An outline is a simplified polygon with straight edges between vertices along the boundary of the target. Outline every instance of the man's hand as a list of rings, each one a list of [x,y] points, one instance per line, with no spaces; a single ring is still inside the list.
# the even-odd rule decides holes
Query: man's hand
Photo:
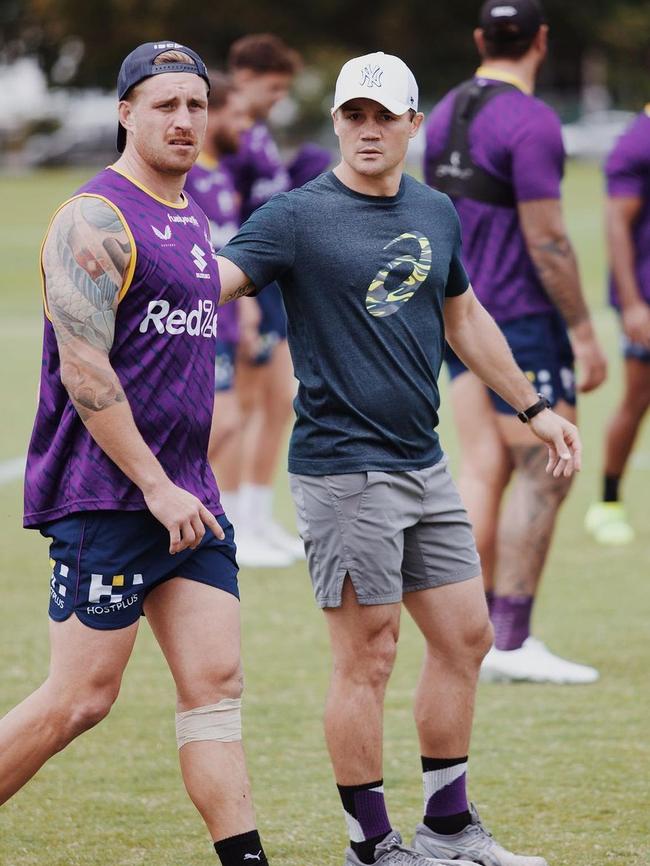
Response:
[[[548,446],[549,459],[545,471],[557,478],[563,477],[568,478],[581,469],[581,443],[579,434],[576,426],[550,409],[546,409],[531,419],[529,425],[533,433]]]
[[[650,306],[642,301],[636,303],[624,306],[622,313],[622,323],[624,332],[630,342],[650,348]]]
[[[598,341],[590,321],[586,321],[570,329],[569,334],[579,373],[578,391],[582,393],[590,392],[600,386],[605,380],[607,376],[607,359]]]
[[[226,536],[214,515],[195,496],[168,480],[154,487],[151,491],[143,492],[147,506],[156,519],[166,527],[170,535],[169,554],[175,554],[187,548],[196,549],[204,538],[206,525],[220,541]]]

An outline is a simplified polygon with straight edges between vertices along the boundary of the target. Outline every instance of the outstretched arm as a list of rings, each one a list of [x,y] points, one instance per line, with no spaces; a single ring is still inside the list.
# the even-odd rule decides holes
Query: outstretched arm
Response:
[[[134,252],[122,221],[112,207],[100,198],[84,196],[74,199],[59,211],[51,226],[44,246],[42,262],[45,280],[47,306],[55,331],[60,358],[61,378],[73,404],[94,440],[111,459],[142,491],[148,508],[170,532],[170,552],[174,553],[199,543],[204,534],[204,523],[220,538],[224,535],[214,516],[191,494],[173,484],[137,429],[128,401],[109,358],[113,343],[118,302]]]
[[[527,409],[537,402],[538,398],[530,382],[517,365],[506,341],[496,323],[478,300],[471,287],[464,294],[447,297],[444,308],[445,336],[451,347],[471,371],[519,412]],[[549,456],[547,471],[555,476],[570,476],[581,466],[581,447],[577,427],[547,408],[529,421],[532,431],[548,446]]]
[[[230,260],[222,256],[217,256],[221,289],[219,304],[221,306],[229,302],[253,293],[256,291],[256,287],[250,278],[236,265]]]
[[[518,206],[519,220],[528,251],[546,292],[562,316],[568,328],[581,375],[579,389],[584,392],[590,391],[597,387],[605,380],[607,372],[607,361],[596,337],[582,291],[576,256],[565,228],[560,201],[556,199],[542,199],[533,201],[520,202]]]

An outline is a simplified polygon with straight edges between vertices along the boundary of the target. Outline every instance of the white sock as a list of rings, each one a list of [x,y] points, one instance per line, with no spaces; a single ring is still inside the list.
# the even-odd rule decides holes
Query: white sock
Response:
[[[271,518],[272,512],[273,490],[271,486],[245,483],[240,487],[239,508],[239,518],[249,527],[260,526]]]
[[[239,498],[240,494],[238,489],[231,491],[220,491],[221,504],[231,524],[236,525],[239,519]]]

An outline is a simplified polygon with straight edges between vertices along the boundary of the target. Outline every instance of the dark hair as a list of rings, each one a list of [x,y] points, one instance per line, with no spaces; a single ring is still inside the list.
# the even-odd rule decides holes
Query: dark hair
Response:
[[[233,43],[228,54],[228,68],[232,71],[238,69],[249,69],[258,74],[275,73],[295,74],[301,66],[300,54],[291,48],[279,37],[273,34],[253,34],[242,37]]]
[[[226,103],[231,93],[236,89],[230,76],[222,72],[214,70],[208,70],[210,82],[210,92],[208,98],[208,107],[217,110],[222,108]]]
[[[510,41],[502,40],[497,41],[484,39],[485,52],[484,55],[486,60],[505,59],[518,60],[527,54],[533,43],[537,35],[536,33],[533,37]]]

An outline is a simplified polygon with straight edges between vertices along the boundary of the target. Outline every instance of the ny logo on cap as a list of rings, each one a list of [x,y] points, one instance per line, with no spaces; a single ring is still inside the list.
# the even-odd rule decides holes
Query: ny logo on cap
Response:
[[[378,87],[382,87],[382,83],[381,79],[383,74],[383,69],[379,66],[372,68],[369,63],[362,70],[362,79],[359,86]]]
[[[517,15],[517,10],[514,6],[505,5],[503,6],[498,6],[493,8],[490,12],[491,17],[495,18],[500,17],[512,17]]]

